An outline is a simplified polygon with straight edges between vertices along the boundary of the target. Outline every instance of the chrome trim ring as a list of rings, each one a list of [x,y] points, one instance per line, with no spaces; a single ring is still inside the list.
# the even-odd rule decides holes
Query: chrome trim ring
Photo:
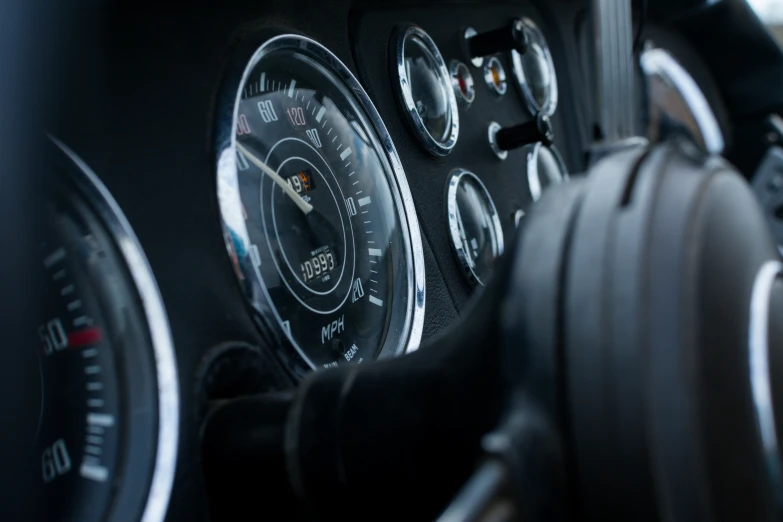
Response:
[[[538,172],[538,158],[541,148],[545,145],[539,142],[528,147],[526,163],[527,177],[531,197],[534,202],[539,200],[542,195],[544,188],[541,184]],[[569,178],[566,166],[561,156],[553,144],[548,148],[558,164],[560,169],[560,177],[557,179],[552,179],[550,184],[557,184],[561,183]]]
[[[425,273],[421,235],[413,200],[401,162],[390,136],[378,112],[364,89],[348,68],[333,53],[317,42],[301,35],[283,34],[268,40],[260,46],[245,49],[247,60],[240,60],[234,68],[228,70],[216,105],[215,159],[216,165],[218,202],[223,222],[226,248],[230,258],[233,251],[233,244],[227,230],[231,228],[240,235],[242,240],[249,244],[249,235],[241,214],[237,215],[237,210],[241,208],[236,160],[236,134],[239,104],[242,94],[242,87],[257,64],[266,55],[279,49],[292,49],[308,54],[341,82],[350,94],[349,99],[356,104],[357,112],[366,118],[372,141],[377,153],[388,161],[390,171],[385,171],[401,226],[407,269],[409,307],[403,327],[400,347],[386,345],[377,357],[393,356],[418,350],[423,330],[425,303]],[[245,293],[270,343],[298,356],[299,360],[288,367],[294,375],[302,377],[315,367],[293,340],[281,320],[265,286],[259,283]],[[248,278],[256,279],[254,274],[246,274]]]
[[[135,234],[121,209],[106,187],[92,170],[71,150],[56,138],[49,136],[55,145],[77,166],[80,179],[75,179],[84,197],[88,199],[114,240],[138,292],[149,332],[153,351],[156,374],[158,415],[157,419],[158,431],[155,461],[146,501],[140,522],[162,522],[166,515],[175,474],[178,449],[180,410],[178,372],[170,327],[161,295],[149,263]]]
[[[398,84],[395,91],[402,110],[420,143],[427,152],[436,157],[448,155],[456,144],[459,134],[459,119],[456,96],[452,87],[450,75],[440,51],[429,35],[422,29],[414,25],[401,28],[396,34],[395,59],[395,71]],[[432,136],[426,127],[417,109],[413,96],[404,57],[405,45],[409,38],[414,36],[420,39],[425,45],[427,51],[435,63],[438,70],[438,75],[436,79],[447,97],[450,114],[450,126],[443,139],[438,139]]]
[[[495,256],[499,257],[504,252],[504,243],[503,232],[498,213],[490,194],[486,187],[476,175],[471,172],[458,167],[451,172],[447,186],[446,198],[447,206],[447,216],[452,249],[463,270],[463,273],[470,284],[483,286],[486,282],[481,280],[474,270],[475,263],[465,250],[465,238],[463,238],[460,212],[457,203],[457,190],[463,178],[468,178],[480,188],[486,204],[490,212],[488,217],[495,236]]]
[[[449,71],[456,98],[459,104],[466,108],[471,105],[475,98],[475,84],[471,73],[467,66],[463,63],[457,60],[452,60],[449,67]]]
[[[783,262],[772,260],[762,265],[756,276],[751,294],[749,328],[749,358],[750,380],[758,429],[762,444],[767,472],[778,500],[778,506],[783,505],[783,479],[772,398],[770,369],[769,368],[769,341],[768,336],[771,293],[774,284],[779,278],[783,278]]]
[[[478,33],[473,27],[469,27],[464,30],[462,41],[462,45],[465,51],[466,55],[470,56],[469,55],[469,48],[468,41],[473,37],[477,35]],[[483,66],[484,60],[483,56],[469,58],[471,62],[474,67],[479,68]]]
[[[510,51],[512,66],[512,73],[519,89],[525,101],[527,108],[531,115],[536,115],[540,113],[550,116],[555,112],[558,101],[558,90],[556,70],[550,51],[543,34],[536,24],[530,18],[522,17],[521,21],[529,37],[530,43],[527,53],[534,52],[540,54],[547,64],[549,74],[551,78],[549,96],[544,104],[539,105],[527,80],[522,63],[522,55],[515,50]]]
[[[492,121],[488,127],[487,136],[489,144],[491,149],[498,159],[502,161],[508,157],[508,151],[500,149],[497,143],[496,136],[497,132],[503,128],[496,122]]]
[[[723,134],[715,116],[705,96],[692,77],[676,60],[671,54],[662,49],[648,47],[642,54],[639,62],[649,84],[653,76],[657,76],[680,96],[690,110],[697,128],[693,130],[700,135],[693,137],[700,141],[699,145],[712,154],[721,154],[725,145]],[[654,93],[650,91],[651,126],[660,118],[655,118],[653,109],[663,112],[660,104],[656,104]],[[658,137],[658,129],[653,128],[649,130],[655,141]]]
[[[484,66],[483,73],[485,83],[492,92],[499,97],[505,94],[507,90],[507,78],[505,69],[500,61],[495,55],[489,58]]]

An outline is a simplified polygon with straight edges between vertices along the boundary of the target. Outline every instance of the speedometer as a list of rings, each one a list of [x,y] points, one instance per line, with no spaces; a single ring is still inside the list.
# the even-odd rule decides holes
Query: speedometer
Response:
[[[294,359],[310,368],[335,366],[339,363],[369,361],[377,357],[399,354],[416,347],[420,338],[424,305],[423,258],[418,224],[405,177],[390,138],[369,98],[348,69],[329,51],[316,42],[300,36],[286,35],[271,39],[255,51],[239,77],[229,78],[227,87],[231,125],[218,131],[218,195],[227,245],[243,288],[265,332],[272,332],[275,345],[287,346]]]
[[[158,522],[164,519],[174,474],[178,439],[178,384],[173,348],[164,306],[146,258],[122,212],[99,180],[74,153],[58,142],[54,142],[52,156],[54,188],[44,207],[38,283],[43,299],[39,326],[29,339],[38,341],[28,357],[30,369],[19,370],[37,378],[25,380],[25,391],[41,406],[18,414],[32,417],[35,433],[30,435],[35,449],[40,488],[31,512],[21,513],[18,520],[54,520],[72,522],[100,522],[138,520]]]

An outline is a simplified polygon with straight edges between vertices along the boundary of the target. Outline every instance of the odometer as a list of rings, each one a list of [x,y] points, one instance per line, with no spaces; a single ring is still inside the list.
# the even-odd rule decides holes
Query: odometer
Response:
[[[245,291],[261,320],[262,328],[276,330],[281,341],[309,367],[326,367],[345,362],[361,362],[387,355],[395,355],[417,346],[420,337],[424,302],[423,266],[418,225],[404,173],[387,133],[369,98],[349,71],[334,55],[311,39],[288,35],[271,39],[254,53],[239,80],[228,88],[234,88],[232,125],[219,144],[218,171],[219,200],[229,249]]]

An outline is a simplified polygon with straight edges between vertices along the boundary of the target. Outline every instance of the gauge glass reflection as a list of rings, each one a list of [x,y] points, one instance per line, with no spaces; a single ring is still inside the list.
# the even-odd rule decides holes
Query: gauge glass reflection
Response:
[[[521,54],[515,50],[511,50],[512,71],[529,112],[533,115],[539,114],[552,115],[557,107],[558,97],[558,88],[554,63],[548,46],[543,34],[536,24],[528,18],[522,18],[521,20],[529,40],[528,52]]]
[[[410,26],[396,32],[395,74],[398,83],[396,93],[401,107],[412,130],[425,150],[436,156],[443,156],[449,153],[457,141],[459,125],[457,102],[449,72],[439,51],[433,40],[422,29],[415,26]]]
[[[559,184],[568,179],[568,174],[563,160],[556,148],[554,146],[546,147],[541,142],[525,146],[522,150],[526,157],[526,175],[532,201],[538,201],[546,189],[553,185]]]
[[[491,275],[495,261],[503,252],[504,246],[503,234],[496,208],[489,193],[484,185],[476,175],[463,169],[457,169],[451,173],[447,186],[447,216],[450,233],[450,244],[455,255],[463,270],[463,274],[471,285],[485,285]]]
[[[367,111],[375,112],[365,95],[357,100],[358,84],[331,53],[313,41],[291,35],[275,38],[258,50],[245,71],[235,109],[234,141],[223,154],[233,161],[218,166],[219,196],[230,253],[235,261],[240,282],[264,329],[277,331],[309,369],[374,360],[378,356],[399,354],[417,345],[417,336],[410,333],[423,305],[415,300],[422,282],[415,253],[420,250],[415,214],[400,195],[408,190],[398,160],[382,146],[376,132],[385,131],[377,118],[374,126]]]

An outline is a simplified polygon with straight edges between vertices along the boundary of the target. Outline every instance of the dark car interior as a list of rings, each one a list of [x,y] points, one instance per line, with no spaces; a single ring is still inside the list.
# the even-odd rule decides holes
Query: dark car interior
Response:
[[[0,223],[3,351],[0,520],[49,522],[388,521],[487,522],[536,521],[774,521],[783,518],[783,38],[783,2],[774,0],[233,0],[188,4],[115,1],[70,3],[6,0],[0,8]]]

